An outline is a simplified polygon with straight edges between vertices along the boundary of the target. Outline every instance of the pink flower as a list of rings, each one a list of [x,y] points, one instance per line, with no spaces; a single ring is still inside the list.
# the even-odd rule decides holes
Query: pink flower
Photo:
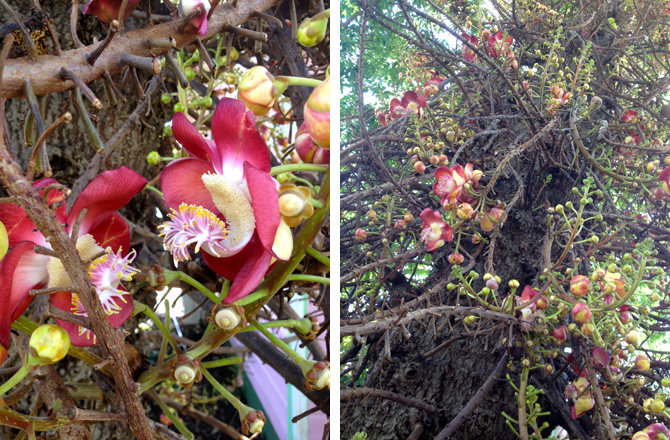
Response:
[[[639,121],[638,112],[631,110],[627,110],[623,116],[622,114],[621,121],[624,123],[633,123]]]
[[[109,24],[114,20],[118,20],[120,9],[122,4],[122,0],[89,0],[84,7],[83,14],[93,15],[105,23]],[[126,8],[124,12],[123,20],[127,19],[132,13],[140,2],[140,0],[128,0]]]
[[[69,213],[66,213],[63,194],[57,190],[49,191],[49,204],[62,203],[54,213],[67,232],[71,232],[82,210],[86,209],[87,213],[80,224],[76,246],[82,259],[87,259],[98,254],[104,249],[111,248],[112,252],[97,259],[91,265],[90,274],[100,300],[111,324],[117,328],[128,319],[132,311],[132,298],[119,287],[120,280],[126,280],[137,270],[127,265],[134,259],[134,252],[127,254],[130,247],[130,235],[126,222],[116,213],[147,185],[145,179],[126,167],[101,173],[91,181],[76,199]],[[23,313],[32,300],[29,290],[45,287],[67,287],[72,284],[59,259],[35,253],[33,249],[36,244],[48,248],[52,247],[19,205],[0,204],[0,219],[7,227],[10,251],[0,263],[0,308],[3,312],[0,316],[0,364],[4,361],[9,344],[11,323]],[[72,313],[86,316],[77,294],[66,291],[51,294],[51,302],[56,307]],[[57,319],[57,324],[66,329],[74,346],[88,346],[96,343],[96,338],[91,331]],[[42,194],[45,187],[58,182],[49,178],[35,182],[34,187]]]
[[[454,199],[461,203],[472,203],[474,200],[471,195],[463,190],[466,183],[470,183],[472,189],[477,190],[479,187],[479,180],[484,173],[479,170],[473,171],[473,165],[469,163],[464,168],[457,164],[451,169],[445,166],[439,167],[435,172],[436,181],[433,186],[433,192],[438,196],[443,197],[442,204],[448,199]]]
[[[421,108],[425,108],[427,105],[426,97],[418,94],[413,91],[406,91],[401,100],[394,98],[390,104],[390,111],[392,119],[397,119],[410,112],[413,112],[417,114],[420,119],[421,115]]]
[[[207,15],[211,7],[209,1],[197,0],[181,0],[181,6],[184,17],[199,8],[202,10],[197,16],[190,20],[190,23],[197,28],[200,36],[205,36],[207,31]]]
[[[670,196],[670,166],[664,169],[660,174],[658,179],[661,183],[661,187],[664,193],[668,196]]]
[[[488,43],[489,51],[493,57],[497,58],[501,55],[511,53],[510,49],[513,42],[512,36],[508,35],[503,39],[503,31],[499,31],[492,35],[488,37]]]
[[[539,290],[530,288],[532,286],[527,285],[522,292],[521,297],[515,297],[517,304],[522,304],[534,299],[539,295]],[[535,309],[537,302],[536,302],[528,306],[533,310]]]
[[[453,232],[451,227],[444,222],[439,212],[427,208],[422,211],[420,216],[423,221],[421,240],[427,243],[429,252],[433,251],[443,246],[445,242],[453,241]]]
[[[188,205],[182,210],[182,204],[188,204],[203,210],[198,218],[203,223],[190,235],[175,236],[168,244],[176,262],[191,258],[183,251],[197,233],[207,235],[207,239],[199,245],[205,262],[212,270],[232,282],[230,290],[223,303],[231,303],[245,296],[254,290],[268,271],[273,257],[279,257],[273,247],[276,237],[281,229],[277,192],[278,184],[269,174],[271,166],[269,149],[256,128],[254,116],[241,101],[223,97],[215,110],[212,121],[212,135],[214,140],[205,140],[183,114],[177,112],[171,121],[174,137],[192,157],[175,160],[166,166],[160,177],[161,183],[167,205],[173,210],[173,222],[180,216],[188,215]],[[216,234],[219,226],[216,220],[222,222],[226,231],[224,238]]]
[[[463,58],[467,61],[473,62],[477,65],[477,56],[475,52],[469,47],[464,43],[462,47],[462,52]],[[475,46],[478,46],[478,40],[476,36],[463,33],[462,37]]]

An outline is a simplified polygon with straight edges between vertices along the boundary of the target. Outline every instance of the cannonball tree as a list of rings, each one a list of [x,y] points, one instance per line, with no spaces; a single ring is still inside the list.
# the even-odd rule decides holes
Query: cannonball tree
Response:
[[[330,52],[329,2],[256,0],[226,2],[203,0],[162,1],[112,0],[25,2],[2,0],[1,6],[0,99],[0,382],[0,438],[121,439],[191,439],[214,435],[237,439],[290,437],[293,427],[287,416],[321,436],[328,435],[329,354],[327,344],[329,304],[329,167]]]
[[[670,176],[670,76],[668,4],[664,2],[428,1],[401,0],[374,2],[344,1],[342,11],[341,281],[341,413],[342,439],[667,439],[670,414],[666,408],[670,378],[668,323]]]

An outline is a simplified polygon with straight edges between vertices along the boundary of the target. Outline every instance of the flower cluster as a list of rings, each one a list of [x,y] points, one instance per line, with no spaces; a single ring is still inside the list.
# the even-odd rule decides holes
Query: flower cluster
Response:
[[[482,45],[492,57],[497,58],[504,57],[509,60],[512,67],[517,69],[518,63],[514,58],[514,54],[511,48],[514,40],[510,35],[506,35],[500,30],[493,32],[485,28],[480,35]],[[478,61],[476,52],[466,44],[462,44],[462,55],[465,60],[477,64]],[[468,42],[475,47],[479,47],[480,39],[474,34],[470,34],[464,33],[460,35]]]

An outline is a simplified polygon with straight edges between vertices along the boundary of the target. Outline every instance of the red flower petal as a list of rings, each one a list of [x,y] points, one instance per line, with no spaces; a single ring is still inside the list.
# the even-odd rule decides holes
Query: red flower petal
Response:
[[[393,119],[396,119],[400,117],[395,111],[397,107],[401,106],[400,100],[396,99],[398,98],[393,98],[390,103],[390,112]]]
[[[104,172],[92,180],[83,190],[76,200],[68,216],[68,230],[74,225],[81,211],[85,208],[88,212],[82,222],[79,231],[80,236],[87,234],[99,224],[125,205],[146,186],[146,180],[134,171],[126,167],[122,167],[117,169]]]
[[[211,147],[196,128],[187,118],[184,114],[177,112],[172,119],[172,129],[174,137],[183,147],[191,155],[216,165],[220,164],[220,158],[217,150]]]
[[[103,221],[89,232],[94,238],[97,244],[103,248],[111,247],[114,252],[117,252],[121,247],[122,251],[122,256],[126,256],[130,249],[130,234],[128,226],[118,213],[115,213]]]
[[[24,210],[18,206],[10,203],[0,203],[0,220],[4,225],[8,234],[8,240],[10,249],[23,241],[31,241],[36,244],[47,246],[44,236],[38,231],[36,226],[27,216]]]
[[[102,21],[106,23],[111,23],[111,21],[118,19],[121,5],[122,2],[118,0],[89,0],[84,7],[83,14],[94,15]],[[128,0],[124,15],[123,20],[127,19],[132,13],[137,6],[140,0]]]
[[[267,173],[257,169],[250,164],[245,162],[244,166],[246,179],[250,195],[256,223],[256,230],[263,246],[270,253],[272,248],[280,221],[276,181]]]
[[[215,111],[212,120],[212,134],[216,144],[222,164],[227,165],[223,168],[239,166],[241,168],[245,160],[257,168],[268,173],[271,168],[269,150],[263,138],[258,131],[253,113],[247,110],[243,102],[230,98],[222,98]]]
[[[266,252],[259,239],[256,232],[242,251],[233,257],[225,258],[216,258],[206,253],[202,253],[205,263],[218,274],[229,280],[233,281],[227,297],[223,300],[224,305],[232,303],[254,291],[268,271],[272,257],[270,253]]]
[[[610,358],[607,352],[603,348],[599,347],[594,347],[592,351],[593,356],[594,364],[596,368],[603,368],[607,366],[610,362]]]
[[[50,257],[37,254],[33,251],[35,243],[26,241],[15,246],[0,262],[0,312],[0,345],[9,348],[11,325],[26,309],[32,300],[28,290],[41,287],[47,280],[46,264]],[[0,364],[5,360],[0,359]]]
[[[168,207],[175,209],[182,203],[186,203],[202,207],[214,213],[219,213],[213,202],[211,194],[202,181],[202,175],[208,173],[216,173],[211,163],[195,158],[185,158],[171,162],[165,167],[160,176],[161,186]]]

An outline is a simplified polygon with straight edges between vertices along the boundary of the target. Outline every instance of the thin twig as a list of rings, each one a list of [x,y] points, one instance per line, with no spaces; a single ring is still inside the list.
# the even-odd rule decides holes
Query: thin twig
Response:
[[[47,128],[38,139],[37,143],[33,146],[33,150],[30,158],[26,172],[26,178],[29,182],[33,179],[34,175],[35,166],[37,155],[40,150],[41,145],[45,142],[46,138],[60,125],[64,123],[68,123],[72,120],[72,116],[68,111],[62,115]]]
[[[102,104],[101,102],[87,85],[71,71],[63,67],[60,70],[61,78],[65,81],[69,80],[73,82],[83,94],[93,105],[98,110],[102,108]]]
[[[90,65],[94,65],[98,58],[108,46],[118,31],[120,26],[119,21],[113,20],[109,26],[108,32],[104,40],[98,46],[93,52],[86,56],[86,60]]]

